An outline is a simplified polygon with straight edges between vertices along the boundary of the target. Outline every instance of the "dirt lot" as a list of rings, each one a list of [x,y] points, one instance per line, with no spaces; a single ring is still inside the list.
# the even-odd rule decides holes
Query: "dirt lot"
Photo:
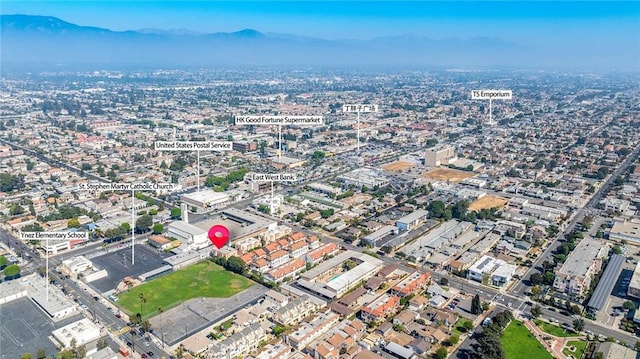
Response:
[[[441,181],[448,181],[453,183],[457,183],[467,178],[474,177],[476,174],[472,172],[468,172],[456,170],[442,167],[434,169],[422,174],[422,177]]]
[[[346,204],[347,205],[357,205],[364,202],[371,200],[373,198],[371,195],[367,194],[355,193],[353,196],[342,199],[341,202]]]
[[[486,195],[471,203],[468,209],[470,211],[475,211],[483,209],[487,209],[495,207],[502,208],[508,203],[508,199],[501,197],[490,195]]]
[[[383,169],[389,171],[399,172],[405,170],[414,166],[414,164],[409,162],[403,161],[395,161],[397,162],[390,163],[382,166]]]

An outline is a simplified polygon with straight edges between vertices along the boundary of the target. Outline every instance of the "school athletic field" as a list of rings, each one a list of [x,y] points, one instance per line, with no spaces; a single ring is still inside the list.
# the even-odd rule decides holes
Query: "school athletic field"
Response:
[[[201,297],[222,298],[227,298],[252,286],[253,282],[246,278],[226,270],[210,261],[204,261],[155,279],[124,292],[120,293],[117,304],[129,314],[133,315],[140,312],[144,318],[157,314],[158,308],[165,310],[189,299]]]

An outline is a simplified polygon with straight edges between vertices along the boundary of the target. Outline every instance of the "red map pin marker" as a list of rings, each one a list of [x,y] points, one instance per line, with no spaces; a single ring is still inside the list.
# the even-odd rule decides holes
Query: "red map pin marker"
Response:
[[[223,247],[227,243],[229,239],[229,230],[225,226],[221,225],[215,225],[210,228],[208,232],[208,236],[212,243],[219,249]]]

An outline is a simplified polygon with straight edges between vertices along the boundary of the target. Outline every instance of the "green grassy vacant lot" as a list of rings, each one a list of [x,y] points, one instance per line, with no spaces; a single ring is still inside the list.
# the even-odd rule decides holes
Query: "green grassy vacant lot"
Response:
[[[534,320],[535,324],[539,327],[545,332],[554,336],[559,337],[578,337],[579,335],[572,331],[564,329],[556,325],[544,322],[540,320]]]
[[[157,313],[159,308],[167,309],[191,298],[204,297],[229,297],[253,285],[251,281],[241,276],[226,270],[210,261],[204,261],[155,279],[120,294],[117,304],[131,315],[141,312],[143,318],[147,318]],[[146,302],[142,303],[140,293],[145,298]]]
[[[515,320],[513,320],[504,331],[501,341],[505,352],[506,359],[534,358],[539,359],[553,359],[552,355],[546,351],[542,344],[538,341],[532,333],[525,327],[523,323]]]
[[[568,341],[565,346],[563,350],[563,354],[568,355],[566,356],[573,355],[574,358],[579,359],[583,356],[584,351],[587,345],[587,341]],[[575,347],[575,351],[573,351],[573,352],[568,349],[571,347]]]

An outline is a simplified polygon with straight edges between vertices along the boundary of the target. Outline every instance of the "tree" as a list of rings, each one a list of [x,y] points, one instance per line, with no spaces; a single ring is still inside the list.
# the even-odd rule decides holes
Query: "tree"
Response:
[[[0,256],[0,270],[5,268],[7,266],[8,262],[8,261],[4,255]]]
[[[343,262],[342,267],[345,272],[348,271],[357,266],[357,265],[354,261],[350,260],[345,260],[347,261]]]
[[[390,254],[393,250],[394,249],[390,246],[386,245],[382,247],[381,250],[383,252],[386,254]]]
[[[130,224],[125,222],[120,225],[120,228],[126,232],[132,231],[131,230],[131,226]]]
[[[466,200],[460,200],[455,203],[451,210],[452,212],[452,216],[455,218],[461,218],[466,214],[469,204],[470,203]]]
[[[37,352],[37,359],[46,359],[47,357],[46,351],[43,349],[39,349]]]
[[[12,204],[10,207],[10,212],[9,210],[10,215],[18,215],[22,214],[26,212],[24,208],[21,206],[16,204]]]
[[[226,262],[225,269],[227,269],[236,273],[240,274],[244,274],[246,270],[246,265],[244,261],[240,258],[236,256],[231,256]]]
[[[10,265],[6,267],[3,271],[4,275],[9,279],[14,279],[20,276],[20,268],[19,266],[14,264],[15,265]]]
[[[551,271],[547,271],[546,273],[545,271],[543,283],[549,285],[553,285],[553,283],[555,279],[555,273]]]
[[[544,279],[543,275],[541,273],[535,272],[537,273],[533,273],[530,277],[530,282],[534,285],[539,285],[543,283]]]
[[[278,337],[284,333],[287,330],[286,327],[280,326],[281,325],[276,325],[272,330],[272,334],[277,337]]]
[[[452,346],[456,345],[459,341],[459,336],[457,335],[451,335],[449,339],[448,338],[448,343]]]
[[[179,207],[175,207],[171,209],[170,215],[172,219],[179,219],[181,216],[181,210]]]
[[[583,331],[585,326],[584,319],[580,318],[573,320],[573,326],[575,331],[579,333]]]
[[[85,358],[87,351],[86,347],[83,345],[78,347],[73,350],[76,359],[81,359]]]
[[[531,308],[531,313],[534,318],[538,318],[542,313],[542,309],[540,305],[537,304]]]
[[[81,224],[77,218],[71,218],[67,223],[67,227],[70,228],[79,228]]]
[[[500,330],[506,327],[506,326],[512,318],[512,314],[507,311],[503,311],[498,313],[492,318],[492,322],[500,328]]]
[[[30,353],[23,353],[20,357],[20,359],[32,359],[32,354]]]
[[[620,245],[617,245],[613,246],[612,250],[614,254],[622,254],[623,252],[623,251]]]
[[[144,215],[143,215],[137,219],[135,224],[138,231],[142,232],[146,232],[150,229],[153,224],[153,219],[151,215],[146,214]]]
[[[441,285],[446,286],[450,283],[449,282],[447,278],[443,277],[442,279],[441,277],[440,283]]]
[[[107,339],[101,338],[97,340],[97,349],[100,350],[101,350],[107,347],[108,345],[108,344],[106,340]]]
[[[163,224],[159,223],[155,223],[157,224],[154,224],[152,229],[154,234],[160,234],[164,231],[164,227]]]
[[[635,305],[632,301],[628,300],[624,302],[623,305],[624,308],[630,311],[631,310],[635,309]]]
[[[467,330],[465,331],[469,331],[473,329],[473,327],[474,327],[472,322],[470,321],[465,321],[463,324],[463,328]]]
[[[75,356],[73,352],[70,348],[67,348],[59,353],[57,357],[59,359],[74,359],[75,357]]]
[[[429,205],[428,210],[430,214],[431,217],[435,218],[439,218],[443,217],[445,211],[445,207],[444,202],[437,200],[436,201],[432,201]]]
[[[479,294],[477,294],[473,297],[471,305],[471,313],[477,315],[483,313],[482,306]]]
[[[435,356],[435,358],[438,359],[446,359],[448,355],[448,352],[446,348],[442,347],[441,347],[436,351]]]
[[[147,333],[151,327],[149,320],[143,320],[140,325]]]

